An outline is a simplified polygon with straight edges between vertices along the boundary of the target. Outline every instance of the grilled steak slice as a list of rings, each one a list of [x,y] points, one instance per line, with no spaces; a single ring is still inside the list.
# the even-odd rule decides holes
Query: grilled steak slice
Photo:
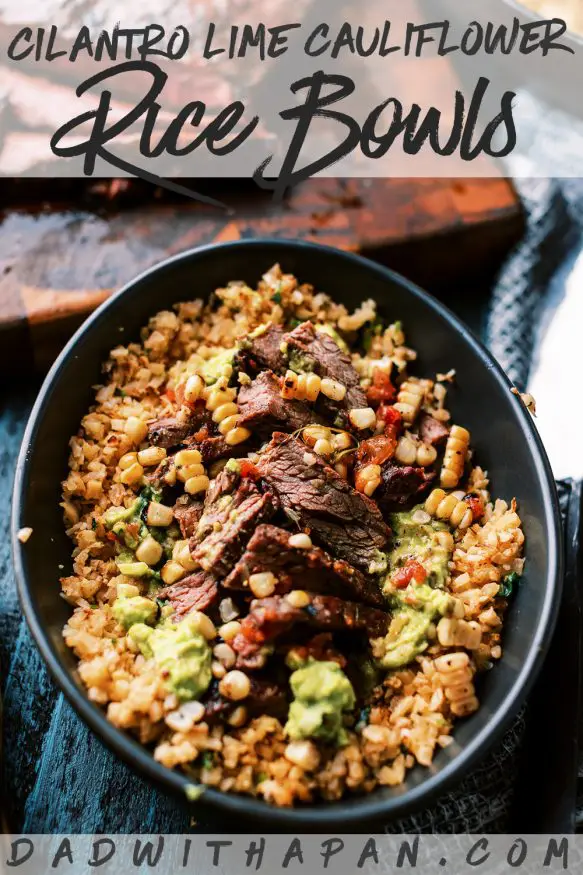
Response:
[[[449,434],[449,429],[444,423],[427,413],[422,413],[419,418],[419,436],[423,442],[435,446],[439,445],[445,441]]]
[[[205,571],[199,571],[189,575],[176,583],[164,588],[160,597],[168,600],[173,607],[174,611],[173,617],[177,621],[181,620],[193,610],[205,611],[218,599],[218,586],[214,576]]]
[[[290,533],[267,523],[258,527],[249,542],[245,552],[223,584],[227,588],[242,589],[251,574],[270,571],[277,576],[276,592],[281,595],[296,587],[315,592],[331,592],[373,605],[382,606],[384,602],[379,586],[343,560],[336,560],[325,551],[317,547],[307,550],[289,545]]]
[[[277,502],[275,497],[265,484],[257,483],[250,477],[241,477],[237,472],[225,468],[212,483],[206,495],[202,515],[195,534],[190,543],[194,559],[206,570],[221,575],[227,575],[241,555],[247,542],[257,525],[269,519],[277,510]]]
[[[261,677],[249,675],[251,686],[250,692],[244,701],[249,716],[267,715],[285,719],[288,708],[288,698],[285,686],[280,683]],[[226,699],[219,693],[218,682],[213,682],[205,704],[205,719],[213,721],[220,717],[227,718],[240,703]]]
[[[418,500],[419,496],[431,482],[435,475],[419,467],[397,465],[390,461],[384,464],[381,468],[382,481],[375,492],[375,498],[384,512],[399,511]]]
[[[309,529],[313,537],[333,554],[366,572],[378,564],[380,551],[384,549],[391,533],[376,505],[371,499],[356,491],[333,469],[301,442],[278,432],[261,456],[257,467],[260,473],[275,491],[287,516],[301,527]]]
[[[270,371],[263,371],[252,383],[240,389],[238,399],[240,417],[239,424],[256,432],[261,436],[269,439],[274,431],[293,432],[315,422],[322,423],[322,418],[311,409],[308,404],[295,400],[286,400],[281,397],[281,388],[278,378]]]
[[[286,361],[280,348],[284,337],[284,329],[277,325],[269,323],[262,332],[243,341],[235,359],[235,369],[243,370],[251,374],[256,374],[265,369],[278,373],[284,372],[286,368]]]
[[[203,438],[200,442],[192,443],[192,447],[199,450],[201,454],[203,465],[209,465],[216,461],[226,458],[237,458],[243,455],[246,455],[249,450],[249,442],[245,441],[238,445],[231,446],[227,443],[222,435]]]
[[[303,608],[298,608],[291,605],[284,596],[272,596],[262,599],[252,600],[249,614],[242,620],[240,631],[230,644],[240,657],[237,664],[244,665],[245,660],[264,646],[289,630],[297,623],[306,624],[320,629],[334,631],[350,630],[366,632],[369,638],[380,637],[386,633],[390,619],[389,614],[378,609],[346,601],[334,596],[313,595],[310,604]]]
[[[190,416],[186,419],[176,416],[169,416],[163,417],[151,423],[148,430],[148,438],[150,442],[158,446],[168,449],[181,445],[193,436],[195,432],[211,422],[211,416],[204,406],[198,406],[192,412]]]
[[[360,380],[348,354],[343,352],[331,336],[316,330],[311,322],[304,322],[284,337],[290,367],[299,372],[312,371],[321,376],[334,379],[346,386],[346,394],[342,402],[335,402],[336,407],[340,406],[346,409],[368,407],[365,391],[360,387]]]
[[[178,499],[174,507],[174,517],[178,522],[181,532],[183,538],[188,539],[194,535],[203,511],[203,500],[185,495]]]

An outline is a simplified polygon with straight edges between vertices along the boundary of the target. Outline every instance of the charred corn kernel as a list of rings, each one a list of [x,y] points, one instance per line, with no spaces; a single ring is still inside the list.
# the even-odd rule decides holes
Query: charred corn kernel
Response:
[[[139,544],[135,554],[138,561],[144,562],[149,566],[154,566],[159,562],[163,554],[163,549],[160,543],[150,536],[148,536]]]
[[[177,710],[166,715],[164,719],[169,728],[176,732],[187,732],[197,723],[203,719],[205,712],[205,706],[200,702],[196,701],[184,702]]]
[[[192,495],[202,492],[206,492],[210,484],[210,481],[207,475],[203,474],[192,477],[187,480],[184,485],[184,488],[187,493]]]
[[[332,454],[333,450],[332,444],[329,440],[325,439],[320,439],[315,442],[314,448],[314,452],[318,455],[324,456],[328,456]]]
[[[213,412],[212,419],[215,423],[220,423],[227,418],[237,414],[238,412],[238,407],[234,402],[230,401],[217,407]]]
[[[321,387],[323,383],[318,375],[314,374],[306,375],[305,386],[305,397],[307,401],[314,402],[318,397],[320,391],[324,391]]]
[[[236,396],[236,389],[224,388],[226,389],[214,389],[209,392],[206,402],[206,408],[210,411],[214,411],[225,403],[232,402]]]
[[[327,397],[334,401],[338,402],[343,400],[346,394],[346,386],[338,381],[328,378],[322,378],[320,385],[320,391]]]
[[[221,638],[225,641],[229,641],[233,639],[239,632],[241,628],[241,622],[233,620],[223,624],[219,627],[218,632]]]
[[[176,469],[176,473],[177,479],[184,483],[190,479],[205,474],[204,466],[200,464],[190,465]]]
[[[461,501],[452,493],[447,494],[441,489],[435,489],[430,494],[425,503],[425,509],[430,515],[442,520],[447,520],[455,528],[464,529],[471,525],[473,518],[472,510],[465,501]]]
[[[445,697],[451,702],[457,702],[466,701],[474,695],[474,687],[471,681],[468,682],[445,688]]]
[[[148,433],[148,426],[144,421],[136,417],[131,416],[126,421],[124,430],[127,436],[136,444],[138,444],[145,440]]]
[[[373,409],[369,407],[365,408],[352,408],[349,412],[349,417],[350,421],[354,427],[360,430],[374,427],[376,423],[376,415]]]
[[[188,541],[186,540],[178,540],[174,545],[172,555],[172,559],[180,564],[187,571],[192,571],[196,569],[197,564],[192,557]]]
[[[298,533],[290,536],[287,544],[291,547],[299,549],[312,549],[313,545],[312,541],[309,535],[305,533]]]
[[[443,655],[435,659],[434,665],[437,671],[441,674],[445,675],[461,669],[469,668],[470,661],[468,654],[461,652],[456,652]]]
[[[318,768],[320,761],[320,755],[314,743],[308,740],[291,741],[286,747],[284,751],[284,756],[287,760],[305,771],[313,771]]]
[[[120,563],[118,566],[120,573],[131,577],[140,577],[149,572],[149,566],[144,562],[128,562],[126,563]]]
[[[275,576],[272,572],[260,572],[250,576],[248,581],[251,592],[258,598],[264,598],[272,595],[275,590],[277,580]]]
[[[450,703],[450,709],[453,714],[458,717],[463,717],[468,716],[479,708],[479,702],[476,696],[474,695],[466,699],[459,701]]]
[[[165,563],[160,572],[163,582],[168,585],[176,582],[186,575],[186,570],[177,562],[173,560],[170,560]]]
[[[177,478],[177,473],[176,468],[172,465],[166,471],[163,476],[163,479],[166,484],[170,486],[175,486]]]
[[[434,533],[433,537],[436,543],[441,547],[447,551],[452,552],[454,548],[454,541],[453,537],[451,533],[447,531],[438,531]],[[424,521],[429,523],[430,519],[429,514],[428,517],[429,518]]]
[[[440,475],[440,484],[446,488],[454,488],[457,484],[463,473],[464,468],[469,446],[470,436],[469,432],[464,428],[454,425],[451,428],[446,444],[442,468]]]
[[[213,677],[220,680],[226,676],[227,670],[223,664],[219,660],[214,660],[211,664],[211,670]]]
[[[353,444],[353,440],[350,434],[346,431],[342,431],[338,433],[333,435],[332,440],[332,444],[335,451],[342,451],[350,448]]]
[[[137,461],[144,467],[156,466],[166,458],[166,450],[162,447],[152,446],[140,451],[137,455]]]
[[[175,454],[174,460],[177,467],[182,467],[201,463],[202,459],[201,453],[197,450],[189,449],[191,450],[181,450]]]
[[[197,401],[201,395],[205,386],[204,382],[198,373],[189,377],[186,382],[184,390],[184,399],[189,403],[193,403]]]
[[[315,426],[309,426],[303,429],[302,434],[302,439],[308,446],[313,447],[320,440],[324,440],[329,441],[331,438],[331,433],[330,429],[323,426],[313,425]]]
[[[227,723],[232,726],[236,728],[242,727],[245,723],[247,721],[248,715],[247,709],[242,705],[235,708],[227,719]]]
[[[218,661],[228,669],[233,668],[236,661],[236,653],[229,644],[223,642],[216,645],[213,649],[213,654]]]
[[[239,420],[239,414],[235,414],[227,417],[221,421],[218,427],[219,432],[224,435],[231,431],[236,427]]]
[[[234,701],[245,699],[249,695],[251,688],[249,677],[240,670],[232,670],[226,674],[219,684],[219,691],[224,697]]]
[[[434,463],[437,457],[437,453],[436,448],[428,444],[421,443],[417,448],[416,459],[418,465],[423,466],[428,466]]]
[[[425,504],[425,509],[431,516],[435,516],[439,505],[446,496],[445,490],[439,489],[434,489],[427,498]]]
[[[282,382],[281,393],[280,393],[283,398],[288,400],[296,398],[296,394],[298,379],[298,375],[294,372],[290,370],[287,370]]]
[[[308,593],[302,590],[294,590],[286,595],[286,599],[291,606],[297,608],[303,608],[308,606],[311,602],[311,598]]]
[[[379,465],[369,464],[358,469],[355,476],[355,488],[360,492],[370,497],[381,483],[381,468]]]
[[[188,614],[189,624],[207,640],[213,640],[216,636],[216,629],[214,624],[208,616],[202,612],[195,609]]]
[[[404,465],[411,465],[417,460],[417,447],[415,441],[406,436],[402,436],[399,440],[395,452],[395,458]]]
[[[334,466],[335,471],[344,479],[348,479],[348,467],[345,462],[339,461]]]
[[[134,452],[130,452],[123,455],[119,460],[118,464],[121,470],[125,470],[129,468],[137,462],[137,453]]]
[[[238,445],[246,440],[251,436],[251,432],[249,429],[242,427],[237,427],[229,431],[225,436],[225,442],[230,446]]]
[[[141,481],[144,473],[144,468],[137,462],[124,470],[120,476],[120,481],[126,485],[135,485]]]
[[[410,380],[406,380],[400,386],[395,407],[401,415],[405,423],[410,424],[414,422],[420,410],[424,395],[424,389],[422,384],[414,382]]]
[[[158,527],[166,527],[170,526],[174,518],[173,510],[172,508],[157,502],[150,502],[148,506],[146,517],[146,521],[148,525]]]

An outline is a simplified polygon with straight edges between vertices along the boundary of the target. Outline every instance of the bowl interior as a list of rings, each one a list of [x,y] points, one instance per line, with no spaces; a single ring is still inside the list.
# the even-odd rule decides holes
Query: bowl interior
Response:
[[[253,241],[206,248],[179,256],[140,276],[95,313],[75,336],[49,374],[30,421],[18,467],[15,487],[14,530],[29,525],[35,532],[25,546],[14,539],[14,553],[23,606],[32,629],[51,670],[81,715],[116,751],[142,771],[173,789],[182,789],[186,779],[157,765],[147,750],[108,723],[100,709],[88,701],[76,673],[74,657],[63,642],[61,631],[70,611],[59,595],[58,578],[71,568],[71,545],[64,533],[60,507],[60,483],[67,470],[68,441],[92,401],[92,387],[100,381],[100,367],[112,347],[138,339],[139,329],[152,314],[179,301],[205,295],[232,279],[246,279],[252,286],[274,261],[352,308],[366,298],[376,299],[381,315],[404,322],[408,343],[420,352],[414,372],[429,375],[455,368],[457,379],[448,396],[454,420],[470,429],[478,461],[491,475],[493,495],[508,499],[517,496],[527,538],[526,573],[505,623],[503,660],[482,679],[479,695],[482,705],[475,715],[458,723],[453,744],[438,753],[430,769],[415,768],[400,788],[388,788],[349,801],[289,811],[273,809],[258,801],[208,791],[204,797],[230,809],[280,821],[334,822],[377,816],[393,817],[423,803],[461,774],[502,730],[518,707],[548,645],[558,599],[560,544],[557,504],[548,464],[532,423],[498,367],[453,316],[431,298],[388,271],[362,259],[332,249],[290,241]]]

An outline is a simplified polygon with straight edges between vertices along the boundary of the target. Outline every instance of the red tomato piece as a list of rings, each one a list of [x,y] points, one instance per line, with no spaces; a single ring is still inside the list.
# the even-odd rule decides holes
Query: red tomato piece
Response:
[[[421,584],[427,579],[427,573],[423,565],[414,559],[409,559],[402,568],[398,569],[392,577],[391,581],[397,588],[401,589],[406,588],[411,581],[415,581],[416,584]]]
[[[381,404],[394,401],[396,395],[396,391],[388,374],[387,374],[379,368],[375,368],[373,372],[372,384],[367,391],[367,401],[373,406],[377,406]]]

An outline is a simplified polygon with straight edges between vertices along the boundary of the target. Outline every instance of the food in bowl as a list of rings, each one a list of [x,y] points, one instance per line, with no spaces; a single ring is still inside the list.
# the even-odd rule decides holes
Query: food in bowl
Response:
[[[487,474],[474,462],[469,431],[452,420],[445,401],[456,372],[429,377],[414,375],[416,352],[406,345],[403,325],[379,319],[374,301],[365,301],[353,312],[274,265],[253,289],[241,281],[216,290],[208,302],[188,301],[153,316],[138,342],[112,349],[92,406],[71,441],[70,470],[62,489],[67,532],[74,542],[73,574],[61,579],[63,596],[74,608],[63,634],[79,660],[79,673],[91,700],[103,706],[112,724],[136,735],[165,767],[182,769],[193,782],[287,806],[398,785],[416,763],[429,767],[437,750],[451,743],[454,723],[479,709],[474,677],[502,657],[501,628],[510,595],[522,573],[524,537],[515,501],[490,500]]]

